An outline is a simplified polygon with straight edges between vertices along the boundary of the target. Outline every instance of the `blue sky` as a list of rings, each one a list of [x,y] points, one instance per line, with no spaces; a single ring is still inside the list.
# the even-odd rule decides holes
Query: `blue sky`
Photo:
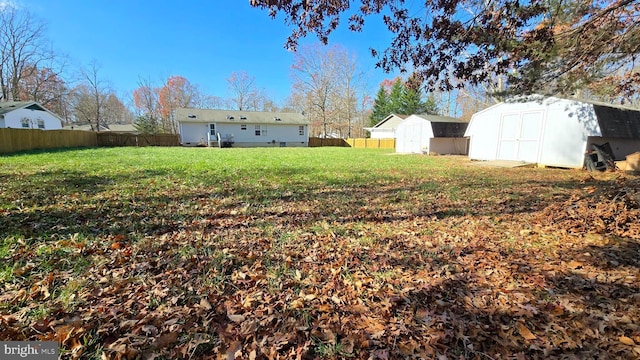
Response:
[[[290,30],[280,16],[274,20],[269,17],[267,11],[250,7],[248,0],[151,1],[131,0],[17,0],[18,4],[46,23],[47,36],[56,52],[67,55],[69,60],[68,73],[75,71],[81,66],[88,66],[95,60],[100,67],[99,76],[108,81],[122,99],[126,102],[142,77],[158,85],[170,75],[182,75],[209,95],[224,97],[229,96],[226,80],[233,71],[245,71],[255,78],[257,87],[264,89],[277,103],[282,104],[290,92],[290,68],[294,55],[283,47]],[[330,38],[330,44],[339,44],[355,55],[360,67],[368,76],[371,95],[374,96],[380,82],[393,76],[374,68],[375,60],[369,53],[370,46],[382,50],[391,37],[379,24],[367,23],[362,34],[348,31],[345,17],[339,31]],[[312,34],[303,43],[317,42],[316,36]]]

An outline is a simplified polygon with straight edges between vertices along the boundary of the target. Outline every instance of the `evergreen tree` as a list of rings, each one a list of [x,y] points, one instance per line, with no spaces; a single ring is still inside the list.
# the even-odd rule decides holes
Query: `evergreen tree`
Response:
[[[389,96],[389,102],[388,115],[391,113],[400,114],[404,114],[403,103],[402,99],[405,88],[403,81],[397,77],[391,88]]]
[[[440,113],[440,110],[437,105],[436,100],[433,94],[429,94],[424,104],[423,112],[421,113],[426,114],[436,115]]]
[[[135,129],[141,134],[155,134],[160,133],[160,128],[158,123],[156,119],[152,116],[142,115],[144,116],[139,116],[136,120],[134,124]]]
[[[383,86],[381,85],[376,96],[373,107],[372,112],[370,116],[370,124],[372,127],[381,121],[387,116],[389,115],[389,98],[387,93]]]
[[[409,115],[414,114],[420,114],[424,113],[425,103],[421,100],[422,94],[420,89],[414,89],[405,87],[401,97],[401,113]]]
[[[426,101],[423,99],[422,86],[423,82],[421,78],[418,74],[414,73],[408,78],[404,84],[404,89],[401,100],[401,112],[408,115],[415,114],[437,114],[437,107],[434,98],[432,94],[428,97]]]

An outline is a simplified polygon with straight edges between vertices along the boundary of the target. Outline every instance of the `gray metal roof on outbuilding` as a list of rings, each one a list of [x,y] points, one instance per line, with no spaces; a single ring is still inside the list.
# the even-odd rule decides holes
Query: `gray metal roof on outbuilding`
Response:
[[[594,109],[603,137],[635,139],[640,139],[640,111],[638,110],[614,106],[594,104]]]
[[[429,121],[431,124],[434,136],[435,137],[463,137],[469,123],[460,119],[448,116],[425,114],[418,114],[419,117]]]

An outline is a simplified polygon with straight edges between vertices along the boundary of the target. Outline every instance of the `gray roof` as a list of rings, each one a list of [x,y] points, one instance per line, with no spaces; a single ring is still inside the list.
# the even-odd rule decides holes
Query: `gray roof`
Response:
[[[28,107],[31,105],[35,106],[36,109],[44,111],[48,111],[44,107],[33,101],[8,101],[6,102],[0,102],[0,115],[5,114],[14,110]]]
[[[612,106],[593,104],[596,117],[600,126],[600,129],[603,137],[616,138],[640,139],[640,111],[632,109],[616,106]]]
[[[449,138],[454,137],[463,137],[469,123],[460,119],[446,116],[427,114],[417,114],[417,116],[430,122],[435,137],[445,137]]]
[[[275,112],[242,111],[234,110],[218,110],[206,109],[184,108],[177,108],[175,114],[177,122],[225,123],[236,123],[259,124],[274,124],[305,125],[310,123],[308,119],[303,115],[299,113]]]
[[[416,114],[416,116],[418,116],[433,123],[467,123],[467,121],[461,120],[462,119],[452,117],[439,115],[425,114]]]
[[[456,137],[463,137],[469,123],[463,122],[431,122],[433,132],[435,137],[445,137],[449,138]]]
[[[135,124],[108,124],[107,126],[109,131],[116,132],[122,132],[137,133],[138,129],[136,128]]]
[[[391,113],[375,125],[374,126],[373,128],[382,128],[384,124],[395,118],[395,119],[399,119],[400,121],[405,119],[410,115],[401,114],[397,114]],[[396,125],[398,124],[393,124]]]

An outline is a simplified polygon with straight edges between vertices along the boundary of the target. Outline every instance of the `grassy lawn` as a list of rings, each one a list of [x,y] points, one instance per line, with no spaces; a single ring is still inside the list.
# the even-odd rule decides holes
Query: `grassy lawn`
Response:
[[[265,149],[103,148],[0,156],[0,340],[59,340],[65,358],[337,359],[461,358],[472,359],[584,358],[640,358],[640,178],[615,172],[592,174],[576,170],[522,168],[498,169],[477,166],[462,157],[434,157],[392,154],[388,151],[341,148]]]

